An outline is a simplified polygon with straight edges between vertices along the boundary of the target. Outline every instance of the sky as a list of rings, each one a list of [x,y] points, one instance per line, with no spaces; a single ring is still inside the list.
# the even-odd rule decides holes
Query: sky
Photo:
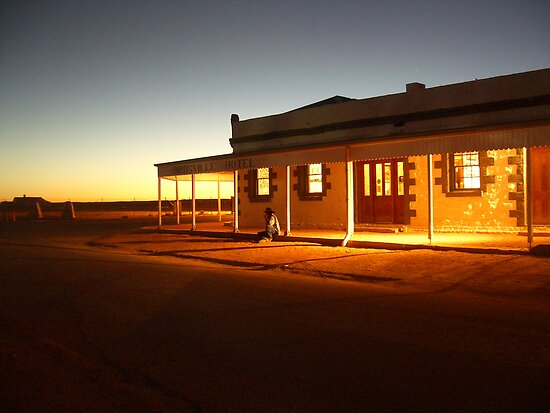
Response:
[[[406,83],[419,82],[431,87],[550,67],[550,4],[547,0],[453,1],[340,0],[214,1],[116,0],[96,1],[3,0],[0,4],[0,202],[18,196],[41,196],[50,201],[152,200],[157,198],[156,163],[230,153],[230,114],[237,113],[241,120],[285,112],[335,95],[364,98],[404,92]],[[163,196],[172,197],[171,183]],[[181,189],[180,198],[188,197],[187,189]]]

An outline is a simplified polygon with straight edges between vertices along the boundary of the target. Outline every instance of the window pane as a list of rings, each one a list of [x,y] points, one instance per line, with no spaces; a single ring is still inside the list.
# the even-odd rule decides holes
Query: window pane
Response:
[[[454,188],[457,189],[463,189],[463,173],[462,175],[463,169],[460,167],[455,167],[454,170],[454,179],[455,177]]]
[[[398,195],[404,195],[404,165],[402,161],[401,161],[397,163],[398,187]]]
[[[313,178],[311,178],[309,184],[309,193],[322,193],[322,183],[321,179]],[[311,180],[314,179],[316,180]]]
[[[269,179],[259,179],[258,182],[258,191],[257,195],[268,195],[270,194],[269,189]]]
[[[310,175],[308,178],[308,192],[311,193],[322,193],[322,175]]]
[[[258,196],[265,195],[270,195],[269,174],[269,168],[259,168],[257,171],[257,194]]]
[[[322,164],[318,163],[320,164],[312,164],[308,165],[308,174],[311,175],[321,175],[322,173]]]
[[[322,174],[322,164],[309,164],[308,167],[308,193],[312,194],[313,193],[323,193]]]
[[[480,189],[480,176],[479,157],[478,152],[469,152],[467,153],[457,153],[453,155],[454,173],[454,179],[453,188],[457,190],[466,189]]]
[[[257,177],[260,178],[269,178],[269,168],[259,168],[257,171]]]
[[[464,155],[464,165],[478,165],[478,153],[467,153],[465,154]]]
[[[370,190],[370,164],[364,164],[363,166],[364,180],[364,196],[369,196],[371,195]]]
[[[389,196],[391,196],[391,164],[389,163],[385,163],[384,166],[384,195]]]
[[[382,164],[378,163],[376,165],[376,196],[382,196]]]
[[[480,188],[480,178],[465,178],[464,181],[463,187],[466,189],[475,189]]]

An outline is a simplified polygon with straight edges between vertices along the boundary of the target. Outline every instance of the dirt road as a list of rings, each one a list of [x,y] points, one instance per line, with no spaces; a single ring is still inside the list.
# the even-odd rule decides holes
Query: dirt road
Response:
[[[548,299],[548,260],[540,257],[480,255],[423,251],[397,252],[272,244],[261,246],[231,241],[134,233],[137,222],[81,223],[3,230],[0,237],[0,337],[2,405],[13,412],[110,411],[120,412],[179,411],[205,412],[250,411],[376,411],[457,411],[545,411],[550,377],[550,307]]]

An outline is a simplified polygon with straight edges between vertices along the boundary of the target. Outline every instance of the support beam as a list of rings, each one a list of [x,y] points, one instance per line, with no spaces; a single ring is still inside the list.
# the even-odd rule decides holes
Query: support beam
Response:
[[[433,190],[433,155],[429,153],[428,158],[428,217],[428,239],[430,244],[432,244],[433,238],[434,226],[433,205],[434,207]]]
[[[525,208],[527,231],[527,241],[530,249],[532,248],[533,240],[533,208],[532,185],[532,167],[531,148],[523,148],[524,160],[524,175],[525,197]]]
[[[176,175],[175,180],[175,185],[176,203],[176,207],[175,211],[176,215],[176,225],[179,225],[180,223],[180,209],[179,190],[179,183]]]
[[[217,198],[218,204],[218,222],[220,222],[222,221],[222,217],[221,198],[221,187],[220,174],[218,174],[217,179],[217,190],[218,200]]]
[[[235,170],[234,173],[234,226],[233,230],[234,234],[239,232],[238,215],[238,170]]]
[[[159,228],[162,227],[162,210],[161,191],[161,177],[158,177],[158,226]]]
[[[196,230],[196,197],[195,193],[196,189],[196,178],[195,174],[192,174],[192,223],[191,230],[194,231]]]
[[[291,236],[291,180],[291,166],[286,166],[286,225],[285,236]]]
[[[346,195],[347,217],[347,228],[345,237],[343,240],[341,245],[345,247],[351,238],[354,232],[354,193],[353,170],[353,161],[347,161],[346,164]]]

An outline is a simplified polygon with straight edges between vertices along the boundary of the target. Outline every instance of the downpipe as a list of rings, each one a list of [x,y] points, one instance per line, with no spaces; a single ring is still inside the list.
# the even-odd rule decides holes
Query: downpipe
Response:
[[[349,226],[348,227],[345,237],[342,241],[341,245],[342,247],[346,247],[347,244],[351,238],[351,237],[353,234],[353,230],[350,231]]]

